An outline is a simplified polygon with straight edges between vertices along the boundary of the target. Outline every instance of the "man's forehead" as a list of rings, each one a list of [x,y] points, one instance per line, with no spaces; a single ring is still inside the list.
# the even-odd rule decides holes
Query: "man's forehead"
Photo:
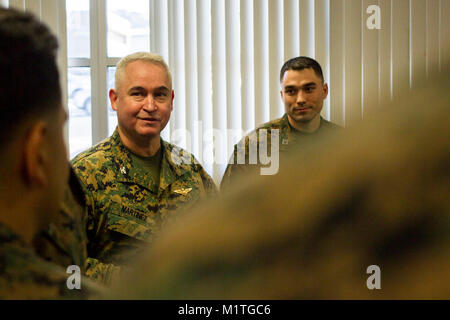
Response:
[[[152,74],[160,76],[162,76],[167,79],[169,78],[168,75],[167,70],[162,66],[158,64],[140,60],[136,60],[129,63],[124,69],[124,74],[127,76],[131,77],[142,76],[146,74]]]
[[[157,64],[138,60],[140,61],[134,61],[128,64],[124,69],[122,81],[122,85],[126,85],[127,89],[134,87],[147,87],[150,85],[153,87],[167,87],[170,91],[171,86],[168,74],[164,67]]]
[[[300,70],[296,70],[290,69],[285,72],[283,77],[282,86],[290,86],[288,85],[299,86],[304,85],[310,83],[320,84],[322,82],[319,76],[318,77],[313,68],[307,68]]]

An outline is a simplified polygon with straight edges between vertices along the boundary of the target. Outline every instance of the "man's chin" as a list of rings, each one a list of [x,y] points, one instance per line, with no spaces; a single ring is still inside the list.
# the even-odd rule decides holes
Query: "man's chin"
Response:
[[[138,132],[139,136],[148,138],[150,139],[154,137],[159,137],[160,135],[160,131],[158,130],[139,130]]]
[[[139,125],[134,128],[134,133],[140,136],[146,136],[150,137],[159,135],[160,131],[160,126],[158,125]]]
[[[314,118],[315,117],[308,115],[297,116],[299,115],[292,117],[293,118],[295,122],[300,123],[306,123],[311,122]]]

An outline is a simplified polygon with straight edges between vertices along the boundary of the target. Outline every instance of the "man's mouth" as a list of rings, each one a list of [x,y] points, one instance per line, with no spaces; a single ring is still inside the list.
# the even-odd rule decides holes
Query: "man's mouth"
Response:
[[[138,119],[145,121],[153,122],[157,122],[161,120],[160,119],[151,117],[147,117],[145,118],[139,117]]]
[[[310,107],[305,107],[301,108],[294,108],[294,111],[297,112],[303,112],[307,111],[311,109]]]

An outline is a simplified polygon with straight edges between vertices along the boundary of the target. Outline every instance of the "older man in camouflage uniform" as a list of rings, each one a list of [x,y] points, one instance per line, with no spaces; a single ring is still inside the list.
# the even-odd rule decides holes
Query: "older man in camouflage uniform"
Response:
[[[111,89],[109,94],[112,107],[118,114],[118,126],[112,136],[74,158],[72,163],[85,191],[88,210],[88,219],[87,223],[89,264],[87,274],[107,282],[105,275],[117,270],[116,266],[123,266],[133,262],[133,251],[138,250],[144,243],[150,243],[155,233],[163,223],[181,209],[190,208],[203,198],[217,194],[216,186],[210,177],[192,155],[160,138],[160,134],[169,120],[173,105],[174,92],[168,67],[160,56],[149,53],[136,53],[123,58],[118,64],[115,79],[115,89]]]
[[[69,289],[67,282],[70,275],[62,268],[39,257],[33,247],[33,241],[46,229],[49,224],[58,223],[58,214],[67,184],[69,169],[63,134],[63,127],[67,116],[62,106],[58,72],[55,60],[57,41],[48,28],[32,15],[11,9],[0,8],[0,105],[2,117],[0,117],[0,136],[5,137],[0,142],[2,153],[2,165],[0,169],[0,249],[0,299],[37,299],[80,298],[85,297],[95,289],[95,285],[80,277],[81,290],[75,288]],[[51,254],[60,264],[76,262],[55,251]]]
[[[271,175],[276,173],[284,157],[293,146],[307,146],[311,140],[319,140],[328,135],[332,135],[339,131],[340,127],[323,119],[320,115],[323,105],[323,100],[327,97],[328,87],[324,80],[321,67],[317,61],[308,57],[301,56],[288,60],[280,70],[281,97],[285,105],[285,113],[283,117],[269,122],[262,125],[250,133],[234,146],[234,151],[223,177],[221,184],[221,190],[226,189],[234,181],[244,174],[253,175]],[[266,166],[271,159],[270,167]],[[265,158],[266,154],[272,159]]]

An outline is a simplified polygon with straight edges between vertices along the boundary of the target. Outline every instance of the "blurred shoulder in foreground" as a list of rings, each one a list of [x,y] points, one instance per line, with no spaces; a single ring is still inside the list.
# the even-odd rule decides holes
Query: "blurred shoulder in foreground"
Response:
[[[85,227],[87,216],[85,206],[84,194],[77,177],[71,167],[69,181],[59,213],[56,219],[50,223],[49,227],[42,232],[34,239],[33,244],[38,254],[46,260],[57,264],[65,268],[71,265],[78,265],[84,275],[85,269],[85,265],[87,257],[87,240]]]
[[[0,267],[2,272],[0,276],[0,299],[84,299],[91,298],[104,294],[104,289],[98,285],[85,278],[79,272],[79,288],[75,286],[76,282],[74,277],[71,278],[71,273],[66,273],[67,264],[63,270],[60,266],[47,261],[36,255],[32,247],[28,246],[21,238],[10,229],[4,225],[0,223]],[[73,285],[71,290],[68,285]],[[75,274],[72,269],[72,274]]]
[[[450,284],[448,273],[450,269],[450,197],[450,147],[449,78],[448,74],[428,80],[423,87],[407,93],[352,128],[320,144],[309,146],[317,149],[314,157],[301,156],[300,160],[294,155],[287,166],[276,176],[253,181],[243,181],[230,192],[224,195],[219,203],[210,203],[198,211],[166,229],[128,280],[121,285],[119,298],[179,299],[383,299],[448,299]],[[371,265],[379,266],[381,290],[367,288],[373,284]]]

